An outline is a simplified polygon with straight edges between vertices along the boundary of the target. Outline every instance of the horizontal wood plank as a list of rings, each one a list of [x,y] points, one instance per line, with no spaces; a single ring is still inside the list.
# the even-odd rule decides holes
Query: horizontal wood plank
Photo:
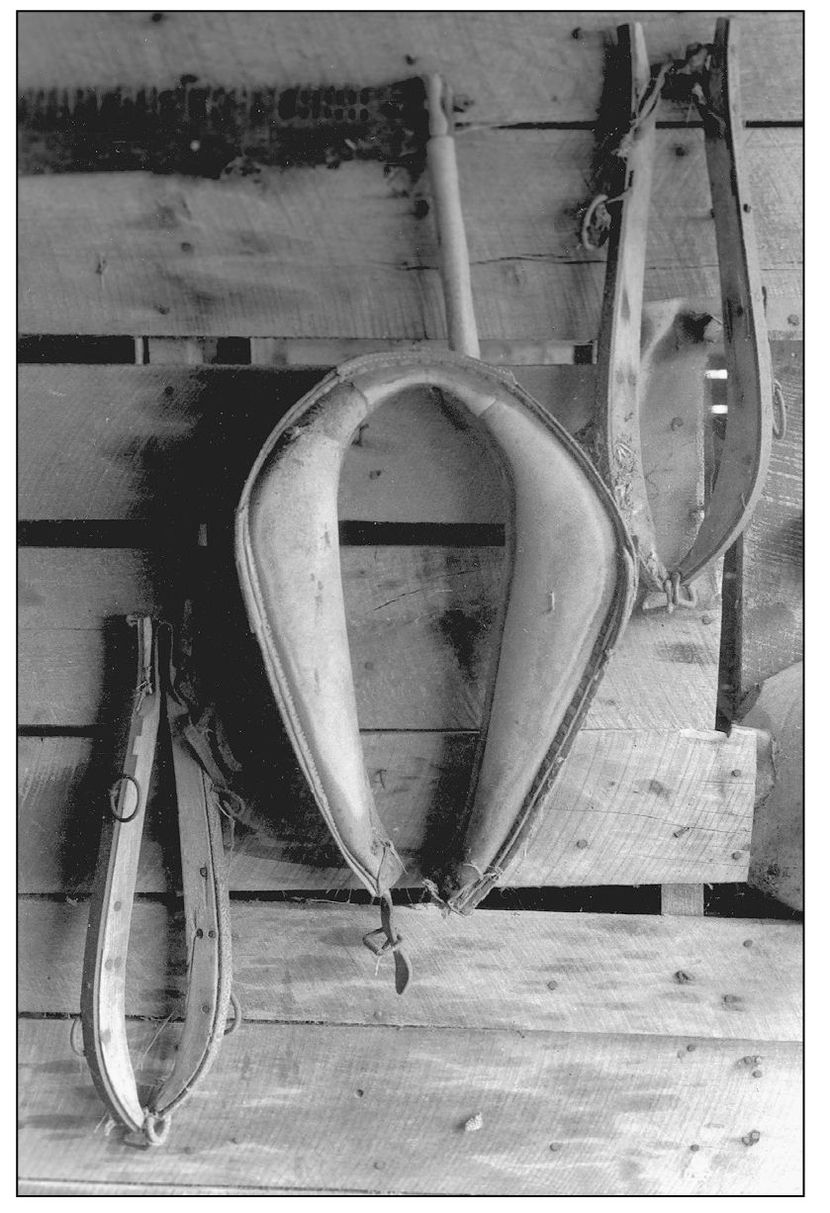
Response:
[[[755,733],[735,728],[732,734],[581,730],[525,856],[508,875],[508,883],[521,886],[562,886],[744,880],[747,874],[755,789]],[[107,789],[121,762],[110,740],[50,737],[20,740],[19,887],[22,892],[86,894],[90,886]],[[429,869],[466,791],[476,738],[470,734],[367,733],[363,736],[367,770],[380,814],[408,865],[402,886],[417,887],[422,866]],[[248,828],[236,827],[229,862],[229,879],[232,890],[323,889],[358,887],[337,851],[292,759],[284,756],[275,776],[266,765],[249,770]],[[158,892],[169,886],[164,867],[176,869],[176,844],[166,798],[154,799],[139,869],[139,891]]]
[[[385,176],[381,164],[351,164],[331,173],[324,168],[300,168],[211,181],[137,173],[79,175],[23,178],[20,183],[20,330],[26,333],[297,337],[443,338],[445,330],[434,221],[417,203],[429,202],[428,183]],[[586,253],[579,242],[579,211],[589,200],[593,135],[585,130],[470,131],[458,137],[458,157],[479,332],[483,338],[591,340],[597,334],[604,277],[604,253]],[[701,130],[659,131],[647,257],[646,299],[689,298],[720,315],[720,286]],[[801,330],[802,140],[800,130],[778,129],[747,130],[746,153],[771,330],[791,336]]]
[[[397,909],[397,928],[404,938],[416,975],[404,999],[395,993],[390,960],[376,967],[361,938],[376,925],[377,908],[317,903],[247,904],[232,902],[234,988],[247,1021],[371,1024],[378,1021],[401,1025],[544,1030],[800,1041],[802,1020],[801,928],[795,924],[744,920],[483,910],[469,917],[443,917],[432,905]],[[20,1012],[79,1013],[80,977],[89,906],[23,899],[19,904]],[[162,1017],[181,1014],[186,984],[182,922],[162,905],[139,903],[134,908],[127,972],[129,1016]]]
[[[20,367],[20,447],[19,516],[24,519],[141,519],[162,524],[171,517],[197,519],[223,501],[228,512],[234,508],[257,453],[285,411],[324,377],[325,369],[315,372],[279,371],[253,368],[114,366],[27,366]],[[441,407],[417,393],[404,393],[378,410],[347,453],[341,476],[339,512],[342,519],[389,522],[502,522],[505,511],[499,475],[474,429],[462,430]],[[594,371],[589,365],[516,368],[517,381],[573,433],[586,424],[593,409]]]
[[[166,1148],[151,1155],[155,1185],[201,1183],[356,1192],[486,1195],[745,1195],[798,1194],[801,1182],[801,1049],[790,1043],[543,1032],[400,1027],[242,1024],[175,1123]],[[22,1179],[75,1181],[117,1170],[118,1183],[147,1182],[148,1156],[106,1130],[102,1107],[81,1059],[70,1054],[66,1022],[22,1020],[19,1033],[19,1168]],[[162,1056],[141,1066],[145,1080],[169,1064],[173,1028],[160,1041]],[[135,1024],[130,1034],[135,1057],[148,1045],[156,1026]],[[763,1078],[754,1078],[743,1058],[762,1054]],[[464,1131],[473,1117],[481,1118],[479,1132]]]
[[[186,72],[205,85],[232,87],[309,84],[379,85],[417,73],[443,72],[452,80],[456,94],[469,100],[468,119],[480,123],[594,121],[601,96],[606,43],[622,21],[643,21],[651,61],[682,57],[688,43],[712,41],[718,11],[454,12],[242,12],[162,12],[22,12],[20,17],[18,79],[19,88],[175,87]],[[734,13],[741,35],[741,88],[745,117],[756,120],[796,120],[802,116],[803,16],[796,11]],[[770,71],[770,48],[774,48],[776,70]]]
[[[504,549],[496,547],[343,547],[341,561],[360,722],[365,729],[476,729],[480,722],[486,688],[482,680],[493,638],[488,627],[500,602]],[[104,721],[121,699],[130,693],[134,656],[123,617],[130,612],[175,610],[176,598],[192,587],[182,555],[157,556],[133,549],[26,548],[19,556],[20,650],[19,717],[21,726],[83,727]],[[636,615],[629,623],[585,722],[591,728],[712,728],[715,718],[718,618],[708,610]],[[231,616],[220,640],[227,653],[253,649],[242,616]],[[238,606],[238,591],[230,570],[223,599]],[[401,661],[410,673],[401,680]]]

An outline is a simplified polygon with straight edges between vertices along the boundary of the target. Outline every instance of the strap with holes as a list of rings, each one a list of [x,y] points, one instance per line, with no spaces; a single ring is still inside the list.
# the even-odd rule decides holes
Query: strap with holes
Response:
[[[160,1144],[168,1134],[170,1113],[182,1104],[213,1061],[224,1033],[231,994],[230,925],[220,817],[210,780],[187,745],[180,725],[187,710],[175,694],[173,673],[160,654],[160,624],[145,616],[130,618],[138,633],[138,677],[122,774],[110,790],[110,813],[105,820],[90,910],[82,983],[81,1004],[84,1050],[96,1088],[112,1116],[129,1130],[143,1133],[148,1144]],[[139,1093],[128,1044],[125,1015],[126,968],[133,900],[150,782],[161,725],[170,732],[180,838],[188,976],[184,1018],[173,1067],[159,1089],[143,1100]],[[235,1023],[240,1017],[235,1003]]]
[[[668,607],[695,604],[690,583],[734,542],[748,523],[761,492],[768,465],[773,423],[772,375],[751,206],[748,195],[738,91],[738,68],[735,30],[728,20],[720,19],[713,45],[706,49],[692,94],[703,117],[707,160],[717,240],[727,372],[728,422],[717,478],[691,549],[670,569],[658,552],[642,457],[640,428],[643,381],[640,347],[647,226],[653,160],[656,108],[643,105],[643,98],[654,95],[642,30],[637,24],[619,30],[621,52],[628,55],[630,73],[632,125],[620,172],[623,176],[611,227],[597,369],[597,421],[599,460],[638,549],[641,582],[648,591],[664,591]]]

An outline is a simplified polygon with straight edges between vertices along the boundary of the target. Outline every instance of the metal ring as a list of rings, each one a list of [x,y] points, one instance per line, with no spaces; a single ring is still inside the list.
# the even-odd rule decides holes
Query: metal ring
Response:
[[[162,1145],[169,1135],[171,1124],[169,1116],[152,1112],[148,1109],[142,1126],[142,1130],[149,1145],[156,1146]]]
[[[773,408],[772,431],[774,437],[780,440],[786,436],[787,428],[787,411],[786,402],[781,384],[778,380],[774,378],[772,389],[772,400]],[[778,417],[776,417],[776,405],[778,412]]]
[[[596,244],[591,238],[591,226],[600,207],[605,205],[609,200],[608,195],[600,193],[596,195],[591,201],[586,210],[582,220],[580,235],[582,246],[588,251],[597,251],[606,243],[611,224],[604,227],[605,239]]]
[[[234,1018],[230,1024],[226,1024],[224,1031],[224,1036],[229,1036],[235,1033],[239,1027],[243,1019],[241,1006],[238,999],[232,991],[229,997],[234,1013]]]
[[[110,810],[113,817],[117,822],[124,824],[133,820],[137,814],[140,806],[141,792],[138,782],[133,776],[125,773],[118,777],[109,789]],[[117,812],[117,798],[121,785],[125,782],[131,783],[136,790],[136,806],[130,816],[120,817]]]
[[[77,1028],[82,1025],[81,1017],[73,1017],[69,1040],[70,1047],[77,1056],[84,1058],[86,1057],[85,1051],[82,1045],[78,1048],[77,1039]]]

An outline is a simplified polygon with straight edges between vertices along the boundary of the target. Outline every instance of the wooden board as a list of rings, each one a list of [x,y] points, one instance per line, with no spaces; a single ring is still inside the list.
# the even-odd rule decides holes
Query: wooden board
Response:
[[[803,346],[799,343],[780,343],[774,353],[775,374],[781,383],[787,403],[787,431],[784,440],[773,441],[770,470],[759,505],[741,542],[739,693],[740,698],[765,679],[803,658],[803,590],[804,568],[803,546],[804,474]]]
[[[428,185],[385,176],[381,164],[351,164],[331,173],[324,168],[300,168],[211,181],[137,173],[76,175],[23,178],[20,183],[20,328],[23,333],[394,338],[440,338],[445,332],[434,222],[415,202],[428,200]],[[591,132],[470,130],[456,140],[479,331],[484,338],[591,340],[597,333],[604,273],[604,253],[585,253],[579,242],[579,211],[590,199]],[[646,299],[693,298],[720,315],[720,291],[701,130],[658,132],[646,279]],[[802,133],[789,129],[747,130],[746,153],[771,330],[797,334],[801,322]]]
[[[19,511],[21,519],[144,519],[162,525],[171,518],[199,517],[222,501],[232,511],[257,453],[284,412],[323,377],[328,368],[315,372],[279,371],[253,368],[110,366],[27,365],[20,368]],[[376,412],[346,456],[341,479],[339,510],[342,519],[390,522],[502,522],[505,510],[500,482],[473,430],[461,430],[441,409],[412,394],[403,394]],[[573,433],[587,423],[593,407],[594,370],[589,366],[517,367],[517,380]]]
[[[373,547],[343,547],[341,562],[360,723],[366,729],[476,729],[480,722],[485,688],[480,678],[493,638],[487,628],[498,600],[504,549],[493,547]],[[160,557],[132,549],[26,548],[19,556],[20,646],[19,718],[21,726],[82,727],[100,722],[131,688],[134,657],[124,616],[135,611],[165,610],[188,585],[178,556]],[[592,728],[710,728],[714,725],[718,634],[716,615],[704,610],[634,616],[623,636],[585,722]],[[246,631],[223,635],[226,650],[251,648]],[[401,680],[401,656],[414,676]],[[235,602],[236,588],[230,584],[225,591]]]
[[[152,1178],[158,1192],[190,1183],[361,1192],[486,1195],[796,1194],[800,1192],[801,1051],[797,1043],[676,1037],[414,1027],[243,1024],[174,1125],[170,1141],[152,1156]],[[101,1105],[81,1059],[69,1053],[67,1021],[22,1020],[19,1033],[20,1097],[19,1173],[24,1180],[87,1181],[90,1175],[108,1174],[120,1183],[147,1182],[149,1160],[143,1150],[130,1149],[105,1128]],[[145,1048],[157,1026],[135,1024],[130,1037],[136,1056]],[[757,1054],[763,1057],[763,1078],[754,1078],[743,1057]],[[475,1115],[482,1117],[479,1132],[464,1131]]]
[[[308,84],[380,84],[424,72],[447,72],[457,94],[470,100],[468,120],[478,123],[594,121],[601,96],[606,42],[622,21],[643,21],[651,62],[682,56],[688,43],[711,41],[719,10],[711,12],[648,12],[430,12],[428,21],[419,12],[162,12],[23,12],[20,16],[18,88],[173,87],[186,72],[204,84],[232,87]],[[735,13],[741,36],[741,90],[746,118],[757,120],[796,120],[802,117],[802,15],[796,11]]]
[[[362,943],[362,935],[374,927],[378,908],[325,904],[233,903],[232,907],[234,950],[234,988],[246,1021],[370,1024],[378,1022],[402,1025],[676,1035],[729,1039],[800,1040],[802,1027],[801,927],[788,923],[719,919],[667,919],[660,916],[481,911],[469,917],[444,917],[431,905],[397,909],[397,928],[404,937],[416,976],[403,999],[395,993],[390,960],[378,967]],[[89,906],[24,899],[20,904],[18,944],[21,961],[18,1011],[79,1014],[80,977]],[[139,903],[134,910],[128,965],[128,1015],[160,1018],[180,1012],[184,990],[182,924],[163,905]]]
[[[730,734],[582,730],[564,767],[527,854],[509,876],[509,884],[526,886],[660,883],[664,881],[736,881],[746,879],[755,788],[755,733],[737,728]],[[106,790],[121,760],[108,740],[51,737],[20,740],[19,888],[24,893],[88,892],[92,875]],[[434,846],[440,846],[439,826],[448,823],[463,797],[476,739],[471,734],[386,733],[364,734],[367,769],[379,812],[408,864],[401,885],[417,887],[427,821]],[[341,860],[293,762],[283,759],[280,774],[269,783],[264,765],[264,786],[250,803],[256,831],[236,830],[228,866],[233,890],[357,888],[357,882]],[[168,887],[163,863],[175,869],[176,853],[167,801],[158,799],[151,816],[139,870],[139,890],[158,893]]]

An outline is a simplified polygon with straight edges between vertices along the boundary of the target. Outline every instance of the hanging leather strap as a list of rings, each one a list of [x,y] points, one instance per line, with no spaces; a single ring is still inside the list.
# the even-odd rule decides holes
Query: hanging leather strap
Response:
[[[160,1144],[167,1135],[171,1111],[180,1106],[212,1063],[225,1030],[231,983],[230,925],[220,817],[210,781],[184,740],[185,705],[175,696],[173,672],[160,656],[160,624],[147,616],[130,618],[138,632],[138,677],[122,774],[111,789],[109,817],[105,820],[91,904],[86,945],[81,1000],[84,1049],[95,1086],[112,1116],[129,1130],[143,1133],[149,1144]],[[126,965],[132,910],[149,788],[161,723],[170,730],[181,851],[188,978],[184,1020],[173,1069],[163,1083],[144,1103],[139,1094],[128,1045],[125,1015]]]
[[[722,18],[717,21],[716,34],[706,70],[695,94],[704,124],[706,156],[715,223],[721,289],[727,381],[727,417],[726,436],[714,488],[693,547],[677,566],[680,583],[688,583],[726,550],[745,529],[761,494],[768,469],[773,428],[773,378],[764,311],[763,293],[748,180],[740,106],[737,26]]]
[[[684,588],[729,547],[745,528],[760,495],[768,466],[773,423],[772,377],[751,206],[749,202],[738,91],[738,70],[735,30],[722,18],[693,94],[704,120],[706,154],[717,240],[727,372],[728,422],[716,483],[692,547],[673,568],[667,567],[658,553],[642,458],[640,430],[640,341],[647,226],[654,153],[654,130],[661,73],[652,81],[641,26],[622,26],[619,31],[620,48],[630,67],[631,115],[629,130],[619,147],[618,210],[611,228],[597,364],[597,427],[600,464],[638,549],[641,578],[647,589],[665,591],[669,607],[694,600],[684,596]]]

